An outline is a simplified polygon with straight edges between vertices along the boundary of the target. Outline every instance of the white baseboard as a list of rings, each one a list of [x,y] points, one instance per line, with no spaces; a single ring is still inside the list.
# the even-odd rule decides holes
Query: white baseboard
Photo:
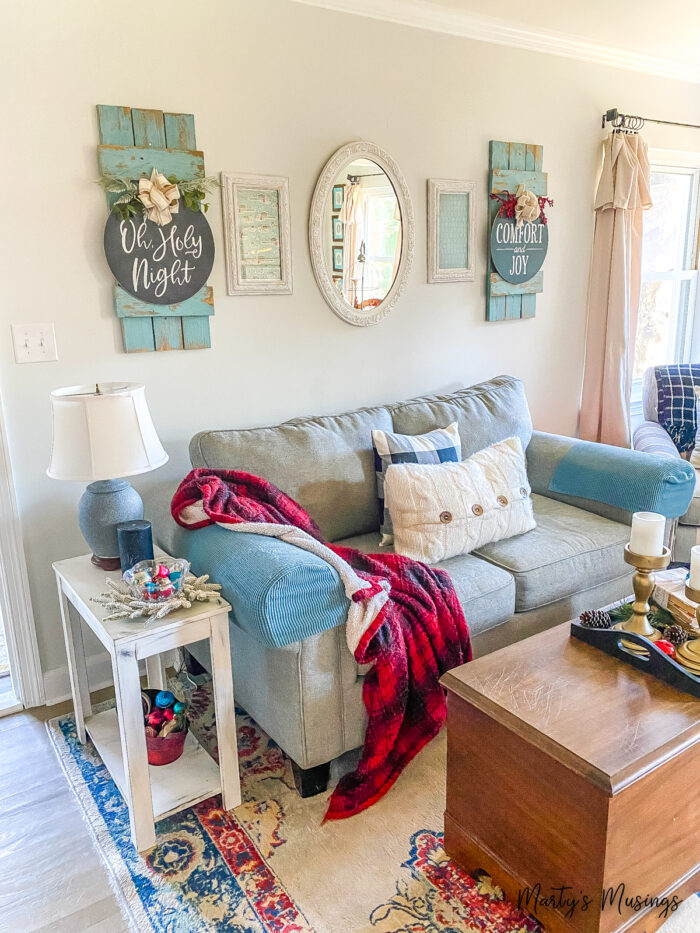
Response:
[[[71,699],[70,679],[67,664],[63,666],[45,671],[43,677],[44,684],[45,702],[47,706],[56,704]],[[91,691],[95,691],[111,685],[113,681],[110,656],[101,651],[100,655],[87,656],[88,683]]]
[[[50,706],[71,699],[70,681],[67,665],[44,672],[43,678],[45,698],[45,705]],[[88,681],[91,692],[100,690],[113,684],[111,662],[110,657],[104,651],[97,655],[88,656],[86,660],[88,673]],[[175,667],[177,659],[177,651],[166,652],[165,659],[166,668]],[[141,674],[145,673],[145,662],[140,662]]]

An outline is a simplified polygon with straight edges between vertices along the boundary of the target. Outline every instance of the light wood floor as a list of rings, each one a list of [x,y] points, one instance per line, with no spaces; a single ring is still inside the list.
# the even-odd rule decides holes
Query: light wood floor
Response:
[[[77,801],[65,778],[46,731],[45,721],[72,709],[72,704],[65,703],[0,718],[0,933],[121,933],[130,929],[123,919],[100,857],[94,847]],[[92,695],[95,702],[109,697],[109,690]]]

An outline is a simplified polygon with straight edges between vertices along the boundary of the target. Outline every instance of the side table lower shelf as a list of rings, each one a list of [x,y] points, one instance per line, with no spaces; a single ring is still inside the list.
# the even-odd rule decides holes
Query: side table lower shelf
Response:
[[[187,606],[150,623],[111,618],[105,606],[94,599],[105,587],[105,573],[93,565],[89,554],[54,563],[75,713],[77,735],[81,742],[89,734],[128,807],[131,838],[136,852],[145,852],[157,843],[154,821],[221,793],[223,810],[230,811],[241,804],[234,697],[229,635],[229,604],[221,597]],[[207,639],[211,655],[212,689],[219,753],[218,766],[192,734],[187,735],[183,753],[177,761],[161,766],[148,766],[139,663],[146,661],[149,687],[162,689],[165,682],[162,654]],[[93,715],[90,696],[82,628],[83,624],[93,632],[111,657],[116,708]],[[106,579],[117,584],[122,580],[120,571],[111,571]],[[158,549],[157,556],[169,556]]]
[[[182,756],[171,764],[158,766],[148,765],[153,806],[153,819],[157,820],[195,804],[221,792],[221,784],[219,767],[190,731],[187,736]],[[125,801],[128,801],[128,789],[126,784],[117,712],[115,708],[93,715],[85,720],[86,730]]]

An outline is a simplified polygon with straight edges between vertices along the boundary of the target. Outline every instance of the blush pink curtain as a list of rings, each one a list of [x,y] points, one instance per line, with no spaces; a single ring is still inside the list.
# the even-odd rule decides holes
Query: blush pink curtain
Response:
[[[347,187],[339,218],[344,225],[343,278],[343,297],[352,307],[356,306],[358,290],[358,282],[362,277],[364,264],[357,261],[360,246],[364,229],[366,204],[365,191],[360,184],[356,183]]]
[[[614,133],[605,140],[603,168],[596,195],[593,253],[588,295],[588,318],[583,387],[579,427],[580,438],[629,448],[631,442],[630,395],[641,281],[642,239],[642,212],[651,207],[649,160],[645,141],[637,134]]]

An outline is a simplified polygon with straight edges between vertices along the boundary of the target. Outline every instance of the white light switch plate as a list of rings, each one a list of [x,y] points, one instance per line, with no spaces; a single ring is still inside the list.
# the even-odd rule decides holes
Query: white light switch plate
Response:
[[[12,325],[13,340],[15,359],[17,363],[56,361],[58,359],[55,332],[53,323]]]

